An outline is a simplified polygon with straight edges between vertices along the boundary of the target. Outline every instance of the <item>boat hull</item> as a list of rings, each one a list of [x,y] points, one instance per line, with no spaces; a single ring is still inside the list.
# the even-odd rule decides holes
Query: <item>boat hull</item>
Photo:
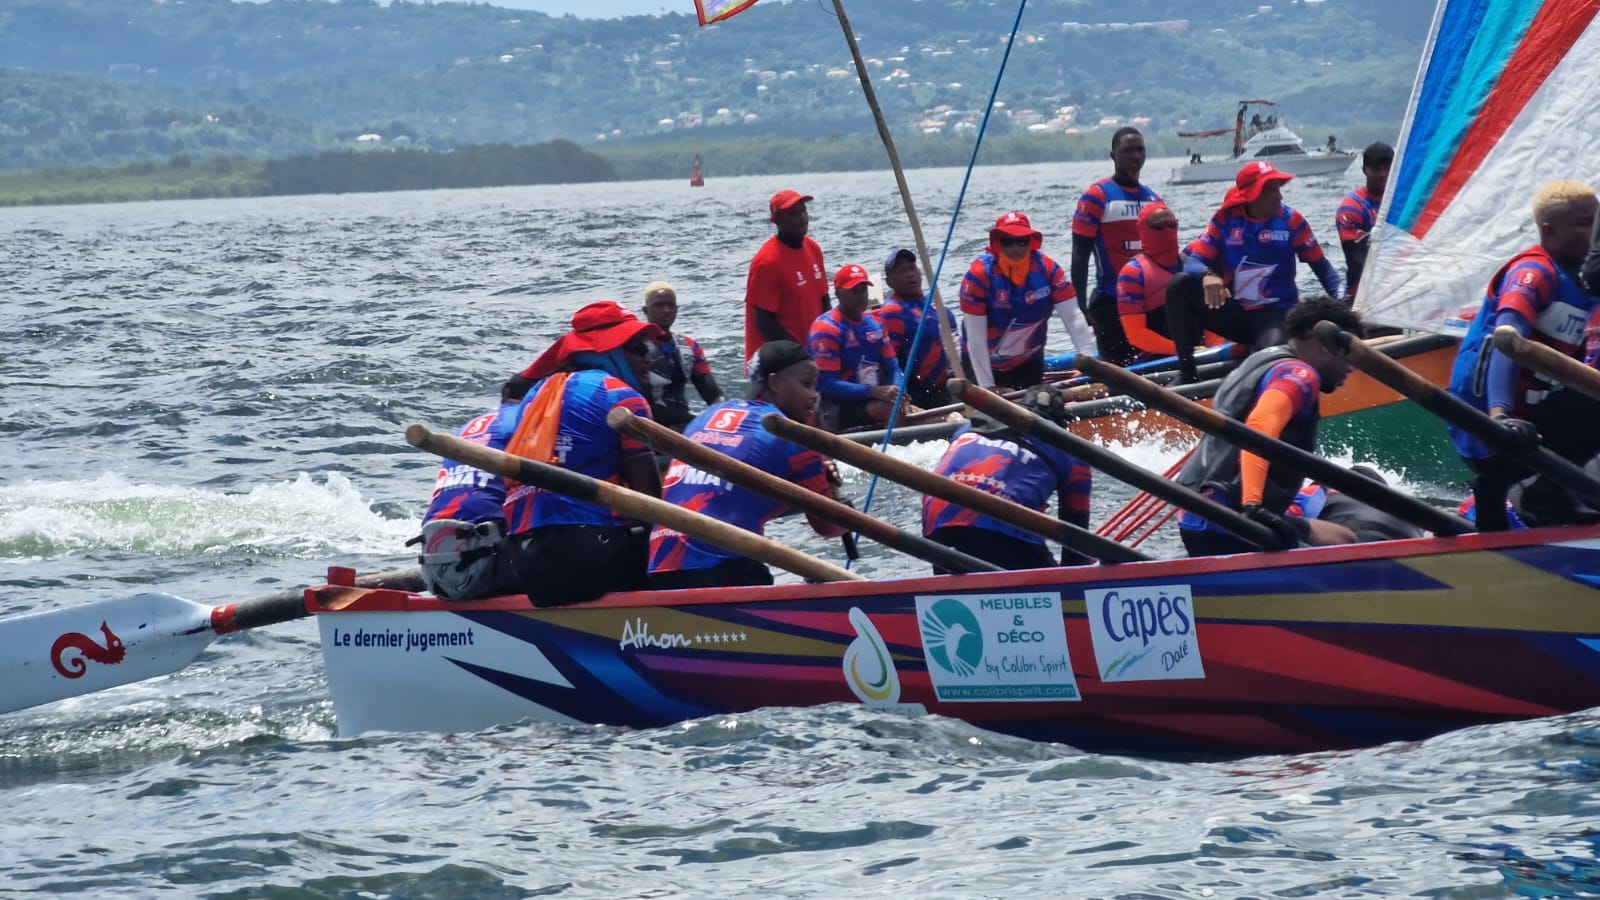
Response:
[[[1301,153],[1297,154],[1279,154],[1264,158],[1279,170],[1298,176],[1312,176],[1342,173],[1348,169],[1355,158],[1354,154]],[[1172,169],[1169,184],[1185,184],[1234,181],[1241,165],[1251,160],[1240,157],[1215,162],[1189,163]]]
[[[473,730],[523,719],[645,727],[766,707],[847,703],[956,717],[996,731],[1098,751],[1216,756],[1323,750],[1422,738],[1464,726],[1572,712],[1600,704],[1600,526],[1200,559],[853,583],[617,594],[580,607],[540,610],[515,597],[448,605],[424,595],[340,586],[307,591],[308,608],[318,617],[328,678],[341,732]]]

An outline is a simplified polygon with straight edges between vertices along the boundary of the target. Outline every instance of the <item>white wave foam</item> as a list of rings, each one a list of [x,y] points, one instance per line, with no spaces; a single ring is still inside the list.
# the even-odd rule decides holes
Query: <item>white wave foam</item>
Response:
[[[389,519],[374,510],[348,478],[336,472],[318,476],[300,472],[293,481],[258,486],[245,493],[135,482],[113,472],[81,481],[31,481],[0,485],[0,557],[52,557],[102,549],[180,555],[245,551],[271,556],[314,557],[333,552],[352,554],[393,553],[417,529],[414,521]]]

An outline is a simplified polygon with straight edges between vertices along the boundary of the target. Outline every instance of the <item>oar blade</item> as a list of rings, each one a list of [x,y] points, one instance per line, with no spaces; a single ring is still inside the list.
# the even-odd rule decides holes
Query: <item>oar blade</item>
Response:
[[[211,625],[212,608],[168,594],[150,593],[27,615],[0,622],[0,645],[8,649],[0,659],[0,714],[176,672],[191,663],[217,636]]]

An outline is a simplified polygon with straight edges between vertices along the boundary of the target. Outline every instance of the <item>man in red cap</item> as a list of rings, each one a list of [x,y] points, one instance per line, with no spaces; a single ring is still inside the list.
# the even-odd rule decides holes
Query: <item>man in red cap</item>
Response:
[[[1062,267],[1039,250],[1043,238],[1021,211],[1001,215],[990,232],[988,250],[972,263],[961,284],[959,302],[964,318],[961,344],[965,367],[980,387],[1025,388],[1043,381],[1045,340],[1049,314],[1054,311],[1072,338],[1078,352],[1093,353],[1093,335],[1075,302],[1075,291]]]
[[[773,340],[789,340],[804,345],[812,322],[828,308],[828,290],[822,251],[817,243],[808,236],[809,218],[806,204],[814,198],[788,189],[775,194],[769,202],[769,217],[777,232],[764,243],[750,263],[745,298],[745,360],[749,361],[763,343]]]
[[[877,318],[868,312],[870,279],[863,266],[852,264],[842,267],[833,279],[838,305],[817,317],[809,329],[808,348],[819,369],[818,391],[822,396],[818,419],[821,427],[834,432],[886,422],[897,398],[900,369],[895,349]]]
[[[659,498],[661,487],[659,471],[649,446],[609,428],[605,419],[611,409],[619,405],[646,419],[652,414],[641,390],[649,371],[649,342],[662,336],[658,326],[641,320],[618,301],[604,300],[584,306],[572,317],[572,331],[558,340],[515,379],[531,386],[513,413],[502,412],[492,427],[508,453],[551,464]],[[519,585],[535,605],[548,606],[584,602],[611,591],[644,588],[648,558],[648,527],[598,506],[507,479],[505,506],[508,535],[501,547]]]
[[[1144,206],[1138,216],[1137,225],[1142,250],[1122,267],[1116,282],[1116,299],[1123,332],[1134,354],[1128,361],[1141,362],[1172,356],[1177,353],[1168,324],[1166,307],[1168,286],[1174,277],[1182,272],[1177,216],[1160,200]],[[1219,336],[1206,332],[1203,338],[1208,345],[1223,343]]]
[[[1296,282],[1296,259],[1309,265],[1330,297],[1343,301],[1345,296],[1342,280],[1315,237],[1305,217],[1282,202],[1281,186],[1295,177],[1264,162],[1245,163],[1203,234],[1187,246],[1184,273],[1172,279],[1167,288],[1168,323],[1180,363],[1180,378],[1185,383],[1198,380],[1193,354],[1203,328],[1256,350],[1285,343],[1288,338],[1284,316],[1300,299]]]

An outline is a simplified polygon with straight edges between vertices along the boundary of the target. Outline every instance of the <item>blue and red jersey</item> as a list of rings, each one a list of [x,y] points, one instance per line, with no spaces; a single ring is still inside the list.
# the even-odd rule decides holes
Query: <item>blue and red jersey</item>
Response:
[[[1097,266],[1096,289],[1108,295],[1114,294],[1115,282],[1123,268],[1143,248],[1137,226],[1137,219],[1144,205],[1162,200],[1151,188],[1141,184],[1132,190],[1121,185],[1112,178],[1106,178],[1089,186],[1077,202],[1070,229],[1073,235],[1094,239]]]
[[[507,490],[504,480],[497,474],[484,471],[453,460],[445,460],[437,475],[431,502],[423,517],[424,523],[439,519],[451,519],[473,523],[504,519],[503,505]],[[498,409],[472,419],[458,433],[459,438],[497,450],[503,450],[511,433],[496,436],[492,427],[500,414],[513,415],[518,404],[506,404]]]
[[[1231,206],[1218,211],[1209,222],[1203,234],[1184,249],[1189,258],[1185,270],[1198,277],[1208,269],[1224,276],[1234,297],[1244,309],[1293,307],[1300,297],[1296,279],[1296,259],[1310,266],[1330,297],[1344,299],[1343,283],[1302,214],[1285,205],[1279,215],[1263,221],[1247,217],[1242,206]]]
[[[818,390],[823,396],[845,401],[863,401],[869,399],[873,386],[898,384],[900,371],[894,347],[878,320],[868,312],[858,321],[851,321],[836,307],[816,318],[809,329],[807,347],[819,369]]]
[[[932,387],[942,386],[950,373],[951,367],[946,359],[938,328],[931,321],[923,330],[917,345],[913,350],[911,343],[923,315],[924,297],[904,298],[892,293],[875,313],[895,350],[895,354],[902,367],[915,363],[911,376],[918,383]],[[952,330],[956,328],[955,316],[947,309],[946,318]]]
[[[557,465],[608,483],[621,483],[621,466],[624,459],[636,457],[652,458],[651,449],[638,440],[610,429],[605,417],[615,406],[622,406],[642,418],[652,418],[646,398],[622,380],[599,370],[583,370],[571,373],[563,390],[555,447]],[[620,526],[628,521],[608,509],[530,485],[510,482],[504,506],[508,534],[517,534],[532,528],[554,525],[583,525]],[[515,453],[509,442],[545,382],[534,385],[514,411],[502,412],[490,430]]]
[[[1020,288],[998,270],[994,253],[984,253],[974,261],[962,281],[959,300],[963,314],[987,317],[988,322],[987,342],[993,371],[1008,371],[1044,352],[1048,321],[1057,304],[1076,301],[1076,294],[1065,271],[1051,257],[1034,250],[1029,259],[1028,276]],[[964,352],[970,338],[963,323],[961,344]]]
[[[759,400],[729,400],[706,409],[685,428],[687,438],[782,479],[827,496],[829,485],[822,457],[767,432],[759,423],[764,414],[780,411],[775,405]],[[730,483],[678,460],[673,462],[665,475],[663,499],[672,505],[698,512],[757,534],[763,534],[765,522],[793,511],[787,504]],[[649,569],[651,573],[710,568],[738,554],[658,525],[651,534]]]
[[[1090,468],[1058,448],[1045,444],[1021,443],[1009,437],[987,437],[972,430],[969,423],[958,430],[934,471],[960,483],[1009,499],[1028,508],[1045,511],[1052,496],[1061,497],[1061,517],[1078,512],[1086,522],[1093,476]],[[1039,536],[931,495],[924,498],[922,513],[924,535],[944,527],[974,527],[994,531],[1030,543],[1045,543]]]
[[[661,360],[666,371],[661,372],[676,381],[703,377],[712,373],[708,360],[700,344],[690,336],[680,333],[675,335],[669,334],[658,340],[653,340],[652,369],[656,367],[657,360]],[[689,369],[687,373],[682,372],[680,350],[689,357]]]
[[[1379,199],[1371,197],[1366,186],[1362,185],[1346,194],[1342,199],[1336,211],[1336,224],[1338,237],[1341,242],[1358,242],[1367,239],[1375,223],[1379,207]]]
[[[1271,437],[1285,437],[1292,431],[1313,427],[1320,419],[1319,397],[1321,390],[1321,382],[1316,370],[1299,358],[1288,358],[1271,365],[1260,377],[1255,395],[1257,400],[1269,391],[1279,391],[1290,399],[1292,413],[1281,434]],[[1207,521],[1193,512],[1185,511],[1178,520],[1180,528],[1188,530],[1225,530]],[[1237,505],[1232,497],[1221,491],[1203,490],[1205,495],[1225,506],[1233,507]],[[1238,469],[1235,461],[1233,468]]]
[[[1595,308],[1594,301],[1576,280],[1558,266],[1543,247],[1537,245],[1516,255],[1491,278],[1481,305],[1460,345],[1451,375],[1450,392],[1481,410],[1504,404],[1513,416],[1525,416],[1551,386],[1530,369],[1518,367],[1510,398],[1493,396],[1504,388],[1495,386],[1489,369],[1498,352],[1489,344],[1501,311],[1513,311],[1531,326],[1527,337],[1575,359],[1586,355],[1589,327]],[[1452,425],[1451,439],[1460,455],[1478,459],[1490,455],[1489,447]]]

